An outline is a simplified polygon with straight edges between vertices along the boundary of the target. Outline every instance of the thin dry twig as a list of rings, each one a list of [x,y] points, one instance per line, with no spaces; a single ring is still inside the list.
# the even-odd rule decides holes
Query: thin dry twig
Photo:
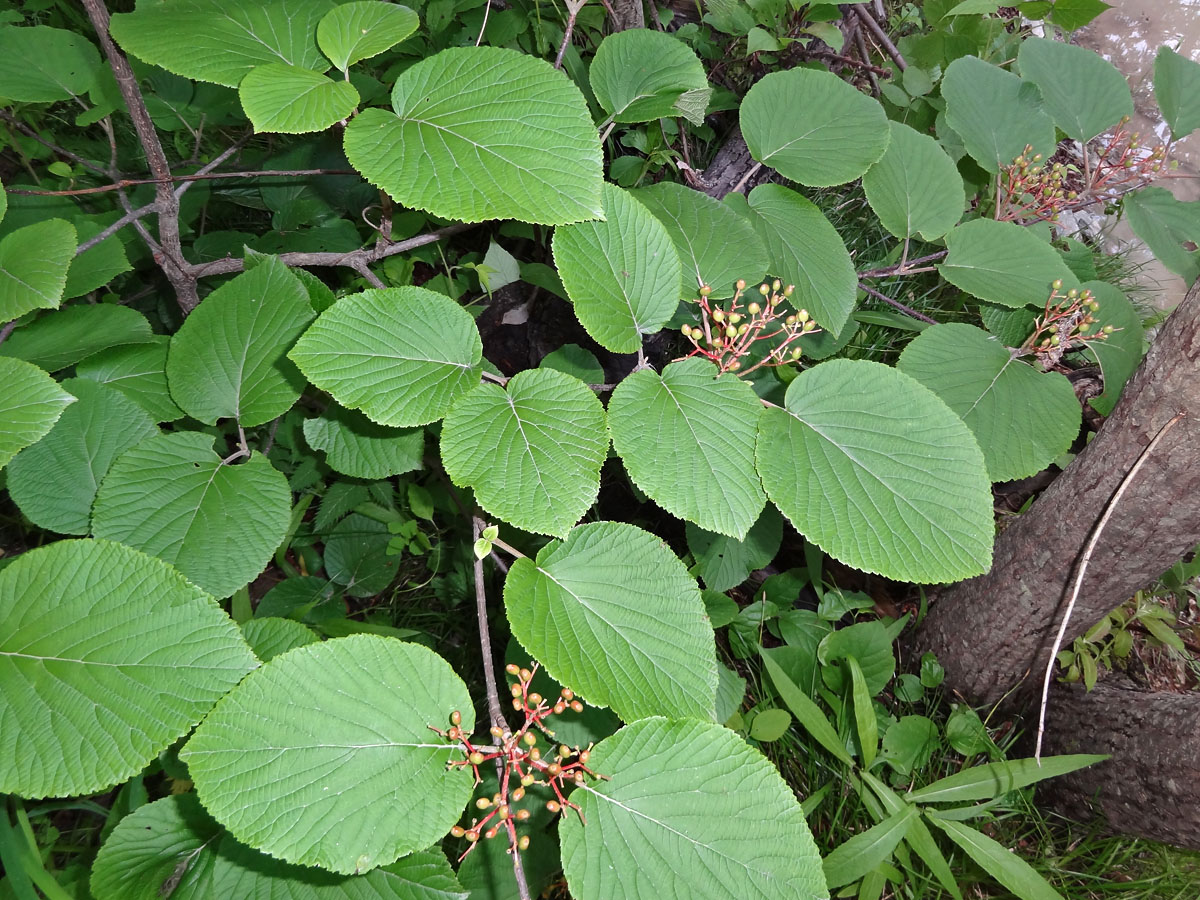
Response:
[[[199,181],[259,177],[290,177],[359,174],[353,170],[337,169],[293,169],[291,170],[254,170],[218,173],[214,172],[200,172],[183,175],[172,175],[164,181],[168,183],[181,182],[189,183]],[[158,185],[163,183],[164,179],[154,178],[140,179],[120,178],[108,184],[83,188],[56,190],[44,190],[11,189],[6,192],[15,194],[45,196],[78,196],[119,191],[129,187],[151,184]]]
[[[858,3],[851,5],[863,25],[867,28],[896,64],[901,73],[906,70],[907,64],[904,58],[876,19],[864,4]]]
[[[568,19],[565,27],[563,39],[555,59],[554,68],[561,69],[566,49],[570,42],[578,14],[588,0],[565,0],[568,13]]]
[[[1165,435],[1186,415],[1180,411],[1164,424],[1143,450],[1106,505],[1103,514],[1094,527],[1090,538],[1081,557],[1077,574],[1070,597],[1048,659],[1043,681],[1035,749],[1035,757],[1040,768],[1049,690],[1057,658],[1093,552],[1107,524],[1126,490],[1133,481],[1142,466]]]
[[[929,324],[939,324],[936,320],[898,301],[883,294],[860,281],[858,287],[869,295],[890,305],[907,315]]]

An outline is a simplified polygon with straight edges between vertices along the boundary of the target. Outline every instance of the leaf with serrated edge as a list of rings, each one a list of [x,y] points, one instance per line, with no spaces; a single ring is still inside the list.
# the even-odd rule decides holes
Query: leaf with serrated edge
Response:
[[[596,341],[613,352],[632,353],[641,347],[643,336],[655,333],[676,313],[683,272],[671,238],[662,224],[628,192],[606,183],[603,188],[605,220],[557,227],[552,242],[555,262],[580,322]]]
[[[633,897],[686,897],[690,900],[815,900],[828,897],[819,856],[799,803],[774,766],[733,732],[708,722],[651,718],[630,725],[594,747],[588,766],[612,780],[588,783],[571,795],[587,819],[586,827],[574,816],[564,817],[560,830],[564,870],[572,896],[585,900]]]
[[[670,364],[660,374],[648,369],[636,372],[620,383],[609,402],[609,421],[615,447],[634,483],[665,510],[709,530],[742,540],[765,506],[766,497],[754,468],[754,446],[762,405],[749,385],[729,373],[717,379],[715,366],[706,360],[692,358]]]
[[[171,562],[189,579],[219,597],[227,597],[262,571],[286,534],[292,504],[286,480],[259,452],[237,465],[225,465],[212,449],[213,437],[199,432],[180,432],[150,437],[118,458],[99,488],[93,514],[93,534],[119,541]]]
[[[15,331],[0,347],[0,355],[19,358],[52,372],[61,370],[107,348],[153,342],[155,338],[148,319],[135,309],[109,304],[85,304],[69,306],[39,314],[35,319]]]
[[[684,273],[686,296],[694,296],[693,292],[703,285],[711,286],[713,298],[732,297],[738,278],[752,284],[762,278],[769,265],[767,250],[751,225],[733,209],[699,192],[678,184],[664,182],[631,192],[664,226],[674,242]]]
[[[456,403],[445,419],[441,437],[441,460],[455,485],[474,488],[477,500],[484,509],[523,530],[563,537],[595,501],[599,488],[599,471],[609,448],[604,409],[592,391],[577,378],[548,368],[521,372],[509,381],[506,389],[493,384],[481,384]]]
[[[891,140],[885,155],[863,176],[863,188],[870,206],[888,231],[897,237],[906,238],[918,233],[926,240],[933,240],[947,233],[961,218],[966,202],[962,178],[953,161],[936,140],[898,122],[890,122]]]
[[[393,113],[379,109],[366,109],[347,126],[343,144],[348,161],[369,181],[405,205],[422,209],[439,216],[469,222],[509,218],[552,226],[601,217],[602,158],[598,137],[581,92],[568,78],[545,61],[506,49],[485,46],[448,48],[415,64],[397,78],[392,95]]]
[[[896,368],[916,379],[938,395],[966,422],[982,448],[991,481],[1008,481],[1036,474],[1069,449],[1079,430],[1082,413],[1071,383],[1058,372],[1041,372],[1023,362],[998,341],[980,329],[960,322],[929,326],[905,347]]]
[[[297,401],[305,385],[303,377],[285,354],[315,315],[302,283],[275,257],[241,274],[217,289],[187,318],[171,340],[166,371],[172,398],[186,413],[209,425],[221,418],[235,418],[243,428],[264,423],[283,414]]]
[[[753,86],[743,100],[740,111],[740,125],[752,158],[775,169],[783,176],[801,184],[820,187],[843,184],[861,176],[886,150],[889,135],[885,113],[878,102],[826,70],[794,69],[768,74]]]
[[[982,453],[966,425],[940,398],[910,377],[881,364],[859,360],[833,360],[801,373],[788,387],[784,408],[768,408],[760,421],[756,460],[767,494],[803,535],[840,561],[893,579],[925,583],[949,582],[980,574],[990,567],[993,536],[991,491]]]
[[[711,90],[702,64],[693,51],[682,41],[667,33],[642,29],[629,29],[608,35],[598,47],[589,71],[590,83],[600,105],[619,123],[649,122],[655,119],[683,114],[695,125],[702,125],[704,111]]]
[[[322,131],[347,118],[359,103],[359,94],[350,82],[333,80],[318,72],[302,67],[274,63],[255,67],[240,83],[239,92],[241,103],[256,132],[267,132],[297,134]]]
[[[410,36],[419,27],[419,18],[413,10],[401,5],[367,0],[363,2],[345,3],[333,9],[320,20],[316,34],[318,44],[334,65],[343,71],[356,62],[378,55]]]
[[[9,465],[7,486],[11,496],[26,517],[42,528],[63,534],[83,535],[89,532],[91,512],[97,488],[115,458],[141,441],[159,432],[155,424],[144,410],[116,389],[85,379],[69,379],[61,385],[80,400],[68,406],[49,434],[17,455]]]
[[[654,535],[626,523],[599,522],[575,527],[565,542],[552,542],[539,552],[536,561],[522,557],[514,563],[505,581],[504,600],[513,635],[553,678],[596,706],[609,706],[626,721],[666,712],[712,720],[718,678],[713,635],[697,585],[678,558]]]
[[[1074,140],[1088,141],[1126,116],[1132,116],[1134,108],[1129,85],[1121,71],[1095,52],[1086,48],[1053,40],[1030,37],[1022,41],[1018,55],[1018,63],[1023,79],[1037,84],[1042,93],[1047,109],[1060,129]]]
[[[0,321],[9,322],[37,308],[58,308],[65,290],[67,272],[73,258],[76,246],[76,231],[70,223],[61,219],[47,219],[9,233],[0,240]]]
[[[111,347],[94,354],[76,364],[75,372],[79,376],[113,386],[140,405],[158,422],[171,422],[186,415],[170,398],[165,371],[169,341],[167,335],[154,335],[149,343],[129,344]]]
[[[1064,291],[1078,285],[1078,281],[1060,255],[1044,240],[1017,224],[986,219],[976,219],[954,228],[946,236],[948,255],[938,267],[943,279],[980,299],[1014,308],[1030,305],[1044,305],[1054,281],[1062,280]]]
[[[452,711],[461,711],[464,734],[474,726],[472,702],[464,685],[443,658],[419,645],[371,635],[356,635],[296,649],[276,658],[241,683],[208,716],[181,753],[206,809],[242,842],[284,860],[346,874],[367,871],[439,841],[459,817],[473,789],[469,767],[446,768],[449,761],[462,757],[457,747],[429,728],[447,727]]]
[[[462,307],[444,295],[417,286],[369,290],[341,298],[310,327],[288,354],[311,382],[334,396],[343,406],[359,409],[378,424],[401,427],[424,425],[442,418],[453,403],[477,384],[481,373],[482,343],[473,319]]]
[[[62,414],[65,408],[76,401],[75,397],[62,389],[44,370],[23,361],[0,357],[0,382],[6,386],[0,397],[0,468],[4,467],[18,451],[37,441],[51,430]]]
[[[28,551],[0,573],[0,679],[6,687],[0,694],[0,790],[30,798],[95,793],[132,777],[192,726],[257,663],[233,623],[213,599],[162,561],[112,542],[71,540]]]
[[[328,464],[337,472],[359,478],[379,479],[420,469],[423,465],[424,433],[421,429],[401,429],[378,425],[359,411],[347,409],[337,404],[331,404],[320,417],[305,420],[303,427],[305,438],[310,446],[325,453]]]

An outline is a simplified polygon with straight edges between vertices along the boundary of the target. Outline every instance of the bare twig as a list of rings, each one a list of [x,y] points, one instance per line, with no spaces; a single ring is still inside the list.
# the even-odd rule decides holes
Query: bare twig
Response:
[[[1090,538],[1080,559],[1077,575],[1073,585],[1069,600],[1047,662],[1042,688],[1035,752],[1039,767],[1044,735],[1049,691],[1057,658],[1092,555],[1103,531],[1129,485],[1133,482],[1141,467],[1161,440],[1186,415],[1181,411],[1165,423],[1143,450],[1106,505],[1103,514],[1094,527]]]
[[[171,187],[172,179],[170,168],[134,74],[126,58],[112,40],[109,33],[109,14],[103,0],[82,0],[105,55],[109,62],[132,120],[152,174],[156,180],[156,199],[159,206],[157,217],[159,241],[163,250],[155,255],[155,259],[176,291],[178,304],[186,315],[199,303],[195,277],[190,272],[182,252],[179,227],[179,202]]]
[[[504,729],[508,727],[503,715],[499,697],[491,645],[487,611],[485,585],[482,559],[476,557],[474,563],[474,576],[476,599],[476,607],[486,695],[491,726]],[[485,524],[478,516],[472,516],[472,540],[473,544],[479,540]]]
[[[94,236],[84,241],[77,246],[75,254],[77,256],[97,245],[115,233],[128,224],[156,212],[158,208],[156,201],[130,211]]]
[[[850,4],[863,25],[872,32],[873,36],[887,52],[902,73],[906,70],[907,64],[904,58],[879,23],[862,3]]]
[[[4,342],[16,327],[17,320],[13,319],[0,328],[0,345]]]
[[[247,132],[236,142],[198,170],[194,175],[198,176],[207,175],[244,147],[253,135],[253,130]],[[199,178],[186,179],[179,187],[175,188],[175,194],[177,198],[182,196]]]
[[[891,71],[874,65],[866,61],[828,51],[806,49],[803,53],[803,57],[821,59],[841,64],[864,71],[869,75],[876,75],[887,77],[891,76]],[[856,32],[857,36],[861,38],[861,34]],[[876,84],[873,77],[871,83]]]
[[[944,258],[948,252],[943,250],[929,255],[909,260],[906,265],[896,265],[869,270],[857,273],[858,279],[869,278],[887,277],[901,274],[913,274],[919,271],[929,271],[928,267],[919,269],[913,268]]]
[[[88,160],[64,148],[45,139],[37,132],[23,123],[7,110],[0,109],[0,118],[25,135],[53,151],[58,155],[70,160],[97,174],[108,175],[103,168]]]
[[[929,317],[908,306],[873,289],[860,281],[859,288],[871,296],[883,301],[909,316],[930,324],[939,324],[936,320]]]
[[[854,42],[857,50],[864,63],[868,62],[870,54],[866,41],[861,29],[858,25],[857,17],[854,17],[851,22]],[[866,71],[867,77],[871,86],[873,95],[877,98],[880,96],[880,90],[878,82],[872,69],[868,68]]]
[[[588,0],[564,0],[568,11],[568,19],[565,27],[563,39],[557,54],[554,65],[555,69],[561,69],[566,49],[570,42],[578,13],[579,13]]]
[[[292,170],[260,170],[217,173],[201,172],[185,175],[172,175],[164,183],[183,182],[187,183],[199,181],[259,177],[294,177],[324,175],[336,175],[359,174],[353,170],[335,169],[296,169]],[[45,191],[22,189],[12,189],[7,192],[15,194],[45,196],[77,196],[118,191],[128,187],[150,184],[160,185],[165,181],[157,178],[147,179],[119,179],[109,184],[90,187],[52,191]]]

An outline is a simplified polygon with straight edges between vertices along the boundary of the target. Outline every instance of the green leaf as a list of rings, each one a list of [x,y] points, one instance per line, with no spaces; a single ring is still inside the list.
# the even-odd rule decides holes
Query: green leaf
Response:
[[[1142,239],[1164,266],[1190,283],[1200,277],[1200,251],[1194,248],[1200,244],[1200,201],[1179,201],[1166,189],[1159,187],[1146,187],[1127,196],[1123,204],[1130,226],[1138,237]]]
[[[1073,31],[1088,24],[1112,6],[1100,0],[1056,0],[1046,17],[1055,24],[1067,31]]]
[[[316,320],[288,355],[317,387],[329,392],[344,406],[361,409],[368,417],[382,425],[411,428],[441,419],[453,404],[477,383],[481,374],[482,343],[470,313],[444,295],[419,287],[370,290],[343,297]]]
[[[656,333],[675,314],[682,285],[682,268],[670,234],[648,209],[628,192],[607,183],[602,187],[605,220],[557,227],[553,240],[554,260],[580,322],[597,342],[613,352],[630,353],[640,349],[643,336]]]
[[[74,258],[68,271],[64,294],[64,299],[79,297],[108,285],[114,278],[132,269],[120,237],[114,233]],[[99,234],[102,229],[99,223],[82,218],[76,221],[77,237],[81,243]]]
[[[964,423],[937,396],[910,377],[875,362],[836,359],[799,374],[788,387],[784,408],[767,409],[760,422],[756,459],[767,494],[803,535],[834,557],[860,569],[900,580],[924,583],[956,581],[988,570],[993,536],[991,492],[981,451]]]
[[[312,69],[278,63],[256,66],[248,73],[239,86],[241,103],[256,132],[267,132],[297,134],[322,131],[349,117],[359,103],[359,93],[349,81],[335,81]]]
[[[456,485],[474,488],[478,503],[488,512],[523,530],[562,537],[594,504],[599,488],[599,470],[607,455],[609,442],[603,406],[585,383],[549,368],[524,371],[510,380],[506,389],[494,384],[481,384],[456,403],[445,420],[441,437],[441,457],[447,472]]]
[[[1177,140],[1186,136],[1200,126],[1200,64],[1180,54],[1165,45],[1160,47],[1155,58],[1154,73],[1154,84],[1155,96],[1160,110],[1171,131],[1172,139]]]
[[[929,816],[928,821],[940,829],[971,858],[1002,885],[1012,891],[1023,900],[1063,900],[1062,896],[1056,891],[1026,862],[1007,848],[973,828],[959,822],[942,820]]]
[[[564,870],[572,896],[585,900],[619,897],[687,897],[691,900],[727,900],[731,897],[761,900],[810,900],[827,897],[819,856],[798,802],[773,765],[733,732],[710,723],[652,718],[628,726],[595,747],[588,765],[612,780],[586,785],[572,794],[588,823],[585,827],[576,816],[565,817],[559,828]]]
[[[1131,92],[1125,77],[1116,67],[1093,51],[1076,45],[1040,38],[1028,38],[1021,42],[1018,59],[1022,77],[1040,88],[1048,112],[1059,129],[1075,140],[1088,141],[1134,112]]]
[[[67,407],[49,434],[17,455],[9,464],[7,485],[12,498],[24,515],[41,528],[60,533],[82,535],[89,531],[91,511],[98,486],[115,458],[141,441],[159,432],[147,413],[117,390],[86,379],[70,379],[61,386],[80,400]]]
[[[1078,286],[1076,278],[1056,251],[1036,234],[1012,222],[1001,222],[990,219],[976,219],[956,227],[946,235],[947,257],[938,267],[943,278],[980,299],[1014,308],[1032,305],[1043,306],[1051,291],[1051,283],[1061,278],[1065,288]]]
[[[110,347],[146,343],[154,339],[150,324],[142,314],[131,308],[109,304],[81,304],[43,313],[33,321],[15,330],[0,348],[0,354],[24,360],[52,372],[58,371],[74,364],[93,354]]]
[[[510,50],[485,46],[448,48],[411,66],[398,77],[391,96],[395,114],[379,109],[365,109],[345,130],[345,152],[350,162],[369,181],[406,206],[423,209],[438,216],[470,222],[506,217],[541,224],[565,224],[601,217],[602,160],[598,136],[581,93],[571,80],[545,61]]]
[[[708,590],[718,592],[729,590],[745,582],[751,572],[768,566],[778,553],[782,541],[783,527],[782,516],[772,507],[766,507],[742,541],[704,530],[690,523],[686,527],[687,545],[696,561],[698,572]]]
[[[198,432],[178,432],[149,438],[118,458],[100,487],[93,512],[93,534],[121,542],[171,562],[192,582],[219,597],[227,597],[261,572],[284,537],[290,517],[290,494],[285,477],[273,468],[263,455],[256,453],[239,465],[226,465],[212,452],[212,437]]]
[[[165,370],[173,399],[187,414],[211,425],[221,418],[234,418],[243,427],[261,424],[282,415],[297,401],[304,387],[304,380],[285,354],[314,316],[305,288],[277,257],[241,274],[217,289],[187,318],[172,339]]]
[[[0,678],[6,687],[0,696],[0,790],[32,798],[96,793],[133,776],[193,725],[257,663],[234,625],[209,595],[187,582],[167,564],[124,546],[104,541],[64,541],[26,552],[0,573]]]
[[[869,696],[874,696],[882,692],[891,680],[895,671],[895,656],[892,645],[893,641],[882,621],[877,619],[859,622],[832,631],[822,637],[817,647],[817,656],[823,667],[822,674],[825,681],[832,689],[840,692],[844,687],[843,669],[830,665],[839,660],[853,658],[860,668]],[[837,618],[836,606],[832,614],[821,608],[824,618]]]
[[[418,15],[406,6],[367,0],[367,2],[351,2],[336,7],[322,18],[317,28],[316,36],[319,47],[338,69],[346,71],[350,65],[384,52],[413,34],[420,25]]]
[[[767,248],[770,258],[769,272],[796,288],[789,302],[797,309],[806,308],[821,326],[831,333],[839,333],[845,325],[856,303],[857,279],[851,258],[839,234],[816,206],[796,192],[778,185],[766,184],[755,187],[748,199],[750,217],[756,232]]]
[[[319,51],[314,38],[318,23],[333,4],[325,0],[258,0],[252,4],[236,0],[174,0],[169,4],[142,4],[135,12],[112,15],[111,35],[128,53],[177,75],[235,88],[255,66],[280,63],[324,72],[329,65]]]
[[[861,756],[861,763],[863,768],[869,769],[877,754],[879,745],[878,726],[872,699],[860,666],[854,656],[848,656],[845,661],[851,680],[851,694],[856,733]]]
[[[0,468],[4,467],[22,449],[39,440],[50,431],[68,406],[76,402],[76,398],[62,388],[44,371],[28,363],[0,356],[0,382],[6,386],[0,397]]]
[[[70,99],[85,94],[93,87],[101,61],[95,46],[81,34],[62,29],[39,25],[31,27],[0,27],[0,95],[10,101],[44,103]]]
[[[931,389],[968,425],[983,451],[990,479],[994,482],[1014,480],[1038,473],[1069,449],[1079,431],[1081,416],[1079,402],[1069,381],[1058,372],[1041,372],[1016,358],[1014,354],[983,330],[961,323],[932,325],[907,345],[896,367]]]
[[[299,648],[278,657],[248,677],[211,712],[181,752],[206,809],[240,841],[289,862],[319,866],[345,875],[364,872],[439,841],[460,815],[473,789],[469,767],[446,767],[461,755],[455,746],[434,733],[429,726],[446,727],[452,711],[461,711],[464,734],[475,725],[471,697],[447,662],[427,648],[389,638],[358,635]]]
[[[753,720],[749,735],[754,740],[762,742],[773,742],[779,740],[788,730],[792,721],[792,716],[784,709],[768,709],[756,715]],[[744,680],[742,686],[744,692],[745,685]]]
[[[634,483],[664,509],[707,530],[742,540],[762,512],[766,499],[754,467],[754,441],[763,407],[749,384],[729,374],[716,378],[716,367],[705,359],[691,358],[669,364],[660,375],[649,368],[637,371],[620,383],[609,402],[609,420],[614,446]]]
[[[582,348],[575,344],[566,344],[545,356],[539,364],[539,368],[550,368],[572,376],[587,384],[600,384],[604,382],[605,374],[602,366],[591,352]]]
[[[836,847],[823,861],[823,869],[826,880],[831,890],[858,880],[891,858],[893,851],[908,832],[912,823],[919,816],[918,809],[907,804],[901,812],[890,815],[881,822],[863,832],[854,835]]]
[[[928,763],[939,744],[937,724],[924,715],[908,715],[901,717],[888,728],[883,737],[881,748],[881,755],[898,774],[908,776],[923,769]]]
[[[1043,758],[1040,762],[1032,758],[995,762],[969,768],[953,774],[912,792],[909,797],[914,803],[957,803],[998,798],[1043,780],[1064,775],[1105,760],[1108,756],[1077,754]]]
[[[919,233],[928,242],[945,235],[959,221],[966,204],[963,182],[954,162],[936,140],[898,122],[890,122],[891,138],[886,154],[863,176],[863,187],[869,204],[887,230],[897,237],[906,238]]]
[[[1088,342],[1086,352],[1094,357],[1101,367],[1104,380],[1104,393],[1090,401],[1095,409],[1105,415],[1111,412],[1122,392],[1124,385],[1136,370],[1143,356],[1144,333],[1140,317],[1135,307],[1120,290],[1104,282],[1088,282],[1082,286],[1091,291],[1100,304],[1096,317],[1095,331],[1112,324],[1114,330],[1105,340]]]
[[[977,713],[968,706],[962,705],[952,711],[945,724],[946,743],[958,753],[964,756],[973,756],[996,748],[992,741],[984,724]]]
[[[38,308],[58,308],[65,290],[67,272],[73,258],[76,246],[75,228],[65,220],[54,218],[35,223],[7,234],[0,242],[0,321],[8,322]]]
[[[694,125],[701,125],[711,91],[703,65],[694,52],[682,41],[664,32],[642,29],[631,29],[608,35],[597,49],[590,68],[590,83],[597,100],[613,121],[620,123],[648,122],[659,118],[683,115]]]
[[[184,417],[184,413],[174,402],[169,394],[165,370],[170,338],[164,335],[153,335],[150,343],[128,344],[111,347],[89,356],[76,364],[76,375],[115,387],[146,410],[156,422],[169,422]]]
[[[346,586],[346,592],[353,597],[370,597],[386,589],[395,577],[400,561],[400,555],[388,552],[392,535],[385,524],[360,514],[345,517],[325,538],[324,562],[331,581]]]
[[[318,642],[320,638],[310,629],[295,620],[274,617],[253,618],[240,626],[244,638],[259,659],[266,662],[292,649]]]
[[[337,404],[331,404],[320,417],[304,420],[303,429],[306,441],[313,449],[324,451],[327,463],[336,471],[357,478],[380,479],[421,469],[423,465],[424,433],[421,429],[401,429],[378,425],[356,410],[350,410]]]
[[[610,707],[626,721],[666,712],[710,720],[714,713],[717,673],[714,640],[696,584],[669,548],[653,535],[625,523],[599,522],[574,528],[565,542],[551,542],[539,552],[535,561],[524,557],[515,561],[505,581],[504,601],[513,634],[555,680],[575,691],[592,705]]]
[[[206,900],[221,897],[255,900],[462,900],[466,897],[442,853],[430,850],[408,856],[394,864],[359,876],[336,875],[322,870],[292,865],[262,854],[236,841],[201,806],[195,792],[167,797],[138,808],[119,822],[96,857],[89,886],[96,900]]]
[[[949,63],[942,81],[942,95],[946,104],[946,118],[949,125],[961,138],[968,152],[986,171],[996,174],[1001,166],[1008,165],[1030,145],[1047,159],[1055,148],[1054,124],[1046,110],[1041,94],[1035,84],[973,56],[965,56]]]
[[[855,765],[842,740],[823,712],[812,699],[791,680],[782,668],[771,656],[764,652],[761,656],[765,668],[770,675],[772,683],[782,699],[795,716],[797,720],[820,745],[836,759],[848,767]]]
[[[766,248],[749,223],[733,209],[700,192],[675,183],[665,182],[632,192],[633,196],[644,204],[665,227],[673,241],[684,271],[685,290],[692,291],[706,284],[713,289],[712,298],[725,298],[733,295],[735,282],[741,278],[751,285],[761,279],[768,269],[769,260]]]
[[[839,185],[858,178],[883,156],[888,142],[887,119],[880,104],[828,71],[797,68],[769,74],[756,83],[745,96],[739,113],[742,133],[754,159],[773,168],[783,176],[801,184],[817,187]]]

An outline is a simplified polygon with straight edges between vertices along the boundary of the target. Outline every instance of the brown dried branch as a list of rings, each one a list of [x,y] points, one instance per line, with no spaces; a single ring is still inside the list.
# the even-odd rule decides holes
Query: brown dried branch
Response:
[[[862,3],[850,4],[861,23],[867,28],[896,64],[901,73],[906,70],[907,64],[904,58],[879,23]]]

